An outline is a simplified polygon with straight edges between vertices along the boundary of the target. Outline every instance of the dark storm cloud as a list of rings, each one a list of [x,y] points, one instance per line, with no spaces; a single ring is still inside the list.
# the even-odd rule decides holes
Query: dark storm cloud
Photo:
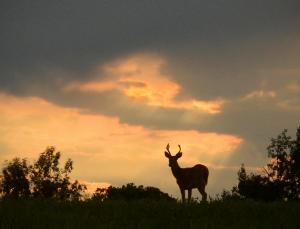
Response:
[[[243,158],[254,162],[259,157],[252,154],[258,150],[264,150],[267,137],[272,136],[283,128],[289,128],[295,126],[299,120],[299,91],[286,89],[289,84],[300,85],[299,57],[300,53],[300,2],[296,0],[257,0],[247,1],[235,0],[227,1],[219,0],[215,1],[207,0],[181,1],[177,0],[153,1],[80,1],[76,0],[44,1],[10,1],[0,2],[0,90],[23,96],[39,96],[63,106],[78,107],[90,112],[119,117],[121,122],[142,125],[152,128],[165,129],[192,129],[238,135],[247,140],[247,144],[243,146],[232,160],[236,162]],[[95,93],[66,93],[61,91],[61,87],[72,81],[87,81],[94,77],[101,78],[101,74],[96,76],[92,72],[95,67],[108,62],[115,58],[144,50],[161,54],[167,58],[167,65],[162,69],[184,88],[178,98],[190,97],[198,99],[209,99],[221,97],[229,100],[220,114],[212,115],[177,109],[153,107],[132,102],[126,97],[115,92]],[[277,92],[276,97],[272,99],[259,98],[243,99],[248,94],[260,90]]]
[[[1,68],[0,83],[2,90],[23,94],[34,93],[34,91],[25,89],[35,84],[35,88],[43,87],[54,88],[67,81],[75,79],[86,80],[93,75],[86,73],[96,65],[115,57],[140,50],[160,51],[167,55],[181,54],[175,50],[182,50],[187,47],[185,55],[181,61],[188,57],[199,59],[202,55],[193,57],[187,49],[213,56],[223,53],[224,46],[238,42],[251,36],[275,36],[291,29],[299,17],[299,1],[270,0],[266,1],[240,1],[236,0],[228,1],[173,1],[73,1],[1,1],[0,70]],[[232,74],[225,70],[222,79],[227,80],[226,74]],[[209,97],[210,92],[208,91],[200,95]],[[199,71],[199,68],[192,67],[191,71]],[[232,61],[227,68],[232,69]],[[183,64],[183,68],[190,67]],[[57,71],[65,74],[56,74]],[[193,76],[191,81],[196,80]]]
[[[286,83],[300,83],[300,62],[299,58],[300,54],[300,22],[299,27],[295,27],[293,31],[270,35],[266,37],[261,37],[261,35],[252,35],[257,37],[252,37],[237,41],[233,44],[224,44],[220,46],[207,48],[202,48],[196,45],[186,48],[186,50],[180,49],[175,50],[170,57],[170,64],[166,67],[165,71],[170,73],[176,80],[181,85],[186,89],[185,94],[191,93],[195,98],[210,99],[218,97],[224,97],[229,98],[242,96],[255,90],[261,89],[276,90]]]

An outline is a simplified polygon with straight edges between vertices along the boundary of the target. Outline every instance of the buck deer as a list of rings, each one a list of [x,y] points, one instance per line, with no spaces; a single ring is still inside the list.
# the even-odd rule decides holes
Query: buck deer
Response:
[[[202,200],[206,200],[207,198],[207,194],[205,191],[205,187],[207,184],[209,172],[207,167],[201,164],[198,164],[193,167],[189,168],[181,168],[178,164],[177,160],[182,156],[181,147],[179,144],[179,152],[174,156],[171,155],[170,151],[170,147],[169,143],[166,147],[165,155],[169,160],[169,165],[171,168],[172,173],[176,180],[181,192],[182,200],[184,203],[185,201],[185,190],[188,190],[188,201],[189,203],[192,195],[192,190],[193,188],[197,188],[202,196]]]

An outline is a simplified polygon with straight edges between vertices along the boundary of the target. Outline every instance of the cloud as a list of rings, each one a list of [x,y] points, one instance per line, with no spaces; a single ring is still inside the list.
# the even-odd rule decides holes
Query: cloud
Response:
[[[268,91],[258,90],[260,91],[256,91],[250,92],[250,93],[246,95],[244,99],[260,98],[272,98],[276,97],[276,92],[272,91]]]
[[[164,65],[168,65],[168,60],[158,55],[153,56],[145,54],[141,55],[137,54],[110,63],[99,68],[107,69],[102,79],[88,82],[72,83],[66,86],[67,92],[75,96],[77,104],[84,104],[85,108],[95,112],[105,113],[111,115],[118,116],[122,122],[160,129],[184,129],[235,134],[251,142],[261,145],[273,134],[277,133],[284,127],[291,128],[297,124],[298,117],[299,93],[296,89],[291,90],[291,85],[298,85],[297,71],[271,70],[273,82],[269,77],[256,77],[262,81],[254,90],[245,91],[240,95],[226,99],[221,97],[215,100],[200,100],[190,96],[180,97],[181,89],[186,93],[194,94],[176,82],[176,75],[167,74],[163,72]],[[100,97],[100,106],[95,103],[89,102],[91,97],[95,98]],[[282,77],[283,72],[287,72],[286,76]],[[197,104],[202,105],[197,108]],[[197,82],[196,78],[193,82]],[[71,101],[68,97],[67,101]]]
[[[169,64],[165,67],[165,71],[173,77],[175,81],[183,87],[182,96],[189,95],[195,98],[209,100],[220,97],[227,99],[231,99],[243,96],[257,90],[271,91],[275,91],[281,88],[284,84],[288,83],[299,84],[299,40],[300,36],[299,29],[294,30],[274,37],[258,37],[241,40],[231,44],[219,44],[219,46],[211,47],[203,49],[197,44],[187,44],[182,48],[174,49],[169,56]]]
[[[160,70],[165,61],[163,58],[157,55],[145,54],[135,54],[124,59],[112,62],[100,68],[105,70],[101,79],[83,83],[77,82],[72,82],[65,87],[66,92],[72,91],[87,92],[103,92],[116,90],[121,92],[125,96],[132,100],[154,107],[173,108],[188,110],[194,110],[211,114],[219,113],[222,105],[225,101],[221,99],[210,101],[202,101],[191,98],[179,101],[175,99],[180,90],[180,85],[177,84],[171,81],[171,76],[163,75]]]
[[[144,50],[149,50],[163,53],[180,61],[173,61],[179,68],[185,68],[184,75],[187,80],[187,70],[207,74],[204,67],[209,66],[214,69],[224,71],[223,83],[235,83],[229,79],[236,71],[236,66],[240,64],[240,55],[251,65],[258,55],[264,57],[264,53],[270,51],[260,46],[261,42],[268,43],[275,38],[281,46],[290,41],[287,35],[299,28],[297,22],[299,18],[299,2],[295,0],[284,2],[277,0],[242,2],[236,0],[226,1],[195,1],[183,2],[178,0],[158,2],[140,1],[129,1],[125,3],[121,1],[98,1],[92,0],[86,3],[76,0],[71,3],[65,2],[39,2],[31,0],[26,3],[2,2],[1,7],[0,70],[1,68],[0,84],[2,89],[16,94],[22,94],[35,93],[26,89],[31,88],[33,84],[41,88],[45,84],[52,89],[62,82],[77,80],[89,80],[92,75],[88,73],[96,66],[118,57]],[[201,90],[201,95],[211,96],[208,85],[203,83]],[[196,60],[198,67],[188,68],[184,62],[192,62]],[[245,41],[253,45],[244,47]],[[225,93],[220,87],[215,90]],[[198,60],[205,61],[200,66]],[[210,71],[211,79],[215,71]],[[64,72],[58,75],[54,72]],[[299,52],[294,52],[296,57]],[[217,70],[215,74],[220,75]]]
[[[70,157],[74,162],[75,169],[72,178],[97,183],[109,183],[113,185],[119,185],[130,182],[148,185],[165,187],[163,183],[167,179],[173,179],[169,170],[166,159],[163,153],[167,143],[171,142],[172,152],[177,144],[181,144],[184,155],[180,162],[184,166],[190,166],[199,162],[206,164],[219,166],[230,157],[238,146],[242,143],[242,139],[232,135],[226,135],[209,132],[204,132],[177,130],[154,130],[139,126],[120,123],[118,119],[103,115],[83,113],[78,109],[61,107],[39,98],[33,97],[25,98],[12,96],[0,93],[0,132],[1,136],[0,155],[1,161],[15,157],[24,157],[32,161],[48,146],[53,144],[63,153],[63,160]],[[169,174],[165,177],[162,177],[159,171],[163,174]]]
[[[265,159],[265,149],[269,137],[280,132],[284,128],[293,128],[297,125],[299,114],[298,106],[299,102],[297,89],[291,89],[291,85],[298,85],[297,70],[281,71],[271,70],[274,82],[268,77],[258,77],[262,82],[260,86],[251,91],[245,91],[240,96],[230,97],[230,99],[221,98],[214,100],[203,100],[192,97],[193,93],[176,81],[176,75],[164,71],[164,67],[169,64],[167,57],[156,54],[143,52],[118,58],[103,65],[99,65],[92,71],[94,75],[93,80],[86,81],[70,81],[57,87],[54,93],[45,91],[39,95],[61,106],[77,109],[82,113],[93,115],[103,115],[117,118],[123,124],[135,125],[156,130],[195,130],[201,132],[214,132],[237,136],[245,140],[245,147],[240,147],[237,155],[225,163],[233,164],[245,162],[255,165],[261,163],[259,159]],[[282,79],[284,72],[290,73]],[[187,94],[180,97],[180,93]],[[254,152],[255,156],[251,158]]]

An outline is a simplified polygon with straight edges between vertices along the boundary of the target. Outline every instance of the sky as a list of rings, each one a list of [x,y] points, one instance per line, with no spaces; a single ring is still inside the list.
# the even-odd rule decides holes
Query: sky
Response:
[[[91,187],[112,185],[117,186],[131,182],[147,186],[154,186],[179,198],[179,191],[164,154],[165,146],[170,143],[172,153],[176,153],[180,143],[184,155],[179,160],[180,167],[191,167],[198,163],[206,165],[210,171],[207,192],[212,196],[237,184],[237,170],[243,162],[249,171],[260,172],[268,160],[266,148],[272,137],[276,137],[285,127],[293,137],[296,129],[300,124],[300,2],[296,0],[227,0],[190,0],[186,1],[172,0],[127,0],[94,0],[26,1],[2,0],[0,7],[0,161],[10,160],[14,157],[26,158],[32,161],[48,146],[55,146],[63,155],[63,161],[70,157],[74,162],[73,178],[86,183]],[[194,190],[194,196],[200,195]]]

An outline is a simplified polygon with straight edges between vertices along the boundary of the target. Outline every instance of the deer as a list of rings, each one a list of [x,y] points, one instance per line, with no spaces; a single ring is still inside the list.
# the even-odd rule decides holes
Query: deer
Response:
[[[207,199],[207,194],[205,191],[205,186],[207,185],[209,172],[208,168],[204,165],[200,164],[196,164],[195,166],[188,168],[181,168],[178,163],[177,160],[182,156],[181,147],[182,146],[178,145],[179,149],[178,153],[174,156],[171,155],[169,143],[166,147],[165,155],[169,160],[169,165],[171,168],[172,173],[174,177],[175,177],[181,193],[183,204],[185,201],[185,190],[188,190],[188,202],[192,201],[191,200],[192,193],[192,189],[197,188],[199,191],[202,197],[202,201],[206,201]]]

